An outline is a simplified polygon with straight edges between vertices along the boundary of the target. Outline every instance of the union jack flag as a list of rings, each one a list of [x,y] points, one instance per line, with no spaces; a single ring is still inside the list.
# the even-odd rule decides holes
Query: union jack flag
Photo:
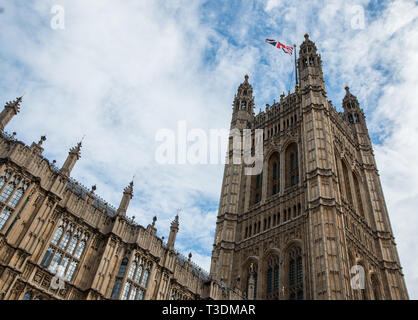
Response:
[[[287,46],[283,44],[276,40],[268,39],[266,39],[266,42],[274,46],[279,49],[281,48],[283,51],[291,56],[292,56],[293,52],[293,47],[291,46]]]

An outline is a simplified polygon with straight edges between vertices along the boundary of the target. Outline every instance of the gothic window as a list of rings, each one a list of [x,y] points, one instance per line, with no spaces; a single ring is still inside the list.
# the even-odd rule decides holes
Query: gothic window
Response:
[[[14,183],[10,182],[3,191],[0,196],[0,201],[6,202],[8,198],[9,198],[15,187]]]
[[[124,274],[125,274],[128,263],[128,258],[126,257],[123,259],[118,272],[118,276],[124,276]]]
[[[261,198],[262,186],[262,174],[260,173],[259,175],[253,176],[252,177],[252,185],[251,189],[252,191],[253,203],[255,204],[259,202],[260,202]]]
[[[358,179],[356,175],[356,174],[353,173],[353,183],[354,183],[356,199],[357,199],[358,213],[359,215],[364,217],[364,210],[362,201],[361,196],[361,191]]]
[[[279,155],[276,151],[270,158],[268,163],[269,171],[268,169],[269,183],[269,187],[268,185],[270,195],[274,195],[280,192],[280,164]]]
[[[134,277],[137,265],[135,261],[133,261],[130,267],[129,273],[128,277],[131,279],[134,279]]]
[[[40,263],[42,267],[47,268],[54,273],[58,271],[58,267],[61,267],[66,281],[71,281],[80,262],[80,259],[84,250],[86,242],[89,236],[79,228],[76,229],[75,225],[67,223],[69,222],[65,220],[60,222],[59,226],[55,232],[50,244],[43,257]]]
[[[150,271],[152,264],[143,260],[142,258],[137,255],[131,265],[130,264],[127,280],[124,287],[121,298],[124,300],[128,299],[131,300],[142,300],[147,286],[149,277]]]
[[[310,66],[314,66],[316,64],[314,62],[314,58],[313,57],[309,57],[309,62]]]
[[[9,208],[6,208],[1,212],[0,217],[0,230],[2,229],[5,224],[8,220],[12,212]],[[4,207],[0,205],[0,210]]]
[[[119,294],[120,289],[122,281],[121,279],[116,279],[112,292],[111,297],[113,299],[117,299]]]
[[[348,119],[350,123],[354,123],[354,120],[352,114],[349,114],[348,117]]]
[[[349,204],[353,205],[353,201],[351,191],[350,183],[349,178],[349,174],[345,161],[341,161],[342,167],[344,181],[345,189],[345,195],[346,199],[349,203]]]
[[[279,299],[279,261],[277,256],[273,254],[269,259],[267,263],[266,285],[266,295],[267,299],[271,300],[274,299]]]
[[[23,300],[32,300],[32,294],[31,292],[27,292],[27,294],[26,292],[22,299]]]
[[[142,286],[146,288],[147,286],[149,274],[149,270],[145,270],[141,284]]]
[[[13,195],[8,204],[12,207],[15,208],[17,208],[16,207],[23,195],[24,191],[22,188],[19,188]]]
[[[121,299],[123,300],[127,300],[130,289],[130,283],[128,282],[126,282],[125,285],[122,295]]]
[[[356,112],[356,114],[354,114],[354,122],[357,123],[359,122],[359,116]]]
[[[296,299],[303,300],[303,268],[301,250],[299,247],[294,247],[289,251],[288,272],[289,294],[289,298],[292,300]]]
[[[246,110],[246,101],[242,101],[241,104],[241,110]]]
[[[285,174],[286,187],[290,187],[295,185],[297,184],[299,179],[298,166],[298,156],[297,147],[296,143],[292,143],[287,147],[285,155],[286,157],[286,176]]]

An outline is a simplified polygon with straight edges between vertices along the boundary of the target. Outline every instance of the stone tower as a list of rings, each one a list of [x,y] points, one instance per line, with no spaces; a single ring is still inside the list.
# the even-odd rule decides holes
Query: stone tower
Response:
[[[286,96],[282,94],[279,102],[266,106],[266,110],[255,116],[252,88],[246,75],[234,99],[231,129],[263,129],[263,169],[261,174],[245,175],[246,164],[235,164],[230,161],[225,165],[210,273],[213,278],[241,291],[249,299],[409,299],[391,228],[364,114],[356,97],[351,94],[347,86],[342,106],[345,112],[337,112],[327,97],[322,69],[322,61],[315,45],[306,34],[299,51],[298,68],[300,78],[294,92]],[[232,159],[231,137],[228,158]]]

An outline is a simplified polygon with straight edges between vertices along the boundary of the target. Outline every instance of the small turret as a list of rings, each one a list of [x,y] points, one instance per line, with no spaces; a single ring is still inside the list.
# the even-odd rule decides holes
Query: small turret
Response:
[[[344,116],[347,121],[352,124],[357,123],[364,123],[364,114],[362,110],[359,106],[359,103],[356,96],[352,95],[349,90],[349,86],[345,86],[346,94],[344,98],[343,97],[343,102]]]
[[[315,86],[319,86],[325,89],[324,80],[322,70],[322,62],[320,54],[317,53],[317,48],[314,42],[311,41],[308,34],[305,34],[305,41],[301,44],[299,52],[298,64],[300,83],[302,89],[308,85]]]
[[[119,207],[117,210],[117,215],[122,216],[126,216],[126,214],[131,198],[132,200],[133,194],[133,181],[131,181],[129,185],[124,189],[123,196],[120,203]]]
[[[60,171],[60,172],[66,176],[70,176],[70,174],[73,168],[77,161],[78,160],[80,159],[81,155],[80,150],[81,152],[82,142],[79,142],[76,146],[70,149],[69,153],[65,162]]]
[[[174,245],[176,240],[176,236],[179,230],[179,217],[177,214],[174,220],[173,220],[171,224],[169,237],[167,243],[167,248],[171,250],[174,250]]]
[[[246,74],[244,78],[244,82],[240,84],[238,88],[237,93],[234,98],[233,107],[233,114],[231,124],[231,128],[236,127],[242,129],[243,127],[248,128],[250,127],[249,122],[253,121],[254,115],[254,104],[253,89],[250,83],[248,82],[249,76]]]
[[[15,115],[20,112],[20,106],[23,97],[19,97],[13,101],[10,101],[6,103],[3,110],[0,114],[0,130],[3,131],[6,126]]]

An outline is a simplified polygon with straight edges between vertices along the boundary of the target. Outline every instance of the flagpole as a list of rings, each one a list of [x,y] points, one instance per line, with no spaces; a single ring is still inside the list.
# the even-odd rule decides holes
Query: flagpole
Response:
[[[295,85],[299,84],[298,83],[297,70],[297,64],[296,53],[297,55],[296,50],[296,44],[294,44],[295,60]]]

